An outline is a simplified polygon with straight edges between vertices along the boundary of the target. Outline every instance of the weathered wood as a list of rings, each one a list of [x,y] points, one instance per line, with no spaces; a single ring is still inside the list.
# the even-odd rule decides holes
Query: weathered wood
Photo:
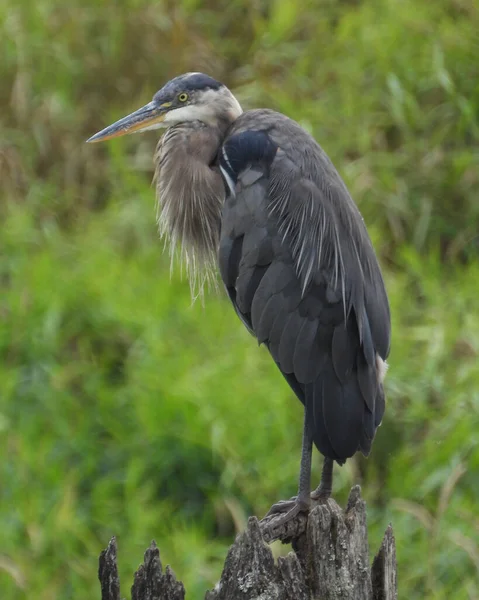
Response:
[[[144,563],[140,566],[135,574],[131,594],[132,600],[184,600],[185,592],[183,584],[177,581],[173,572],[168,565],[163,575],[159,552],[156,544],[153,540],[144,555]],[[101,553],[99,561],[99,576],[102,594],[102,600],[120,600],[120,585],[117,566],[117,548],[115,536],[110,541],[107,549]]]
[[[361,499],[359,485],[351,490],[346,510],[342,511],[333,499],[317,503],[308,516],[302,515],[284,526],[275,528],[274,521],[279,517],[273,516],[260,522],[254,517],[249,518],[246,530],[237,536],[227,555],[220,580],[213,590],[206,592],[205,600],[397,600],[397,584],[395,542],[391,526],[386,531],[381,547],[370,569],[367,533],[365,502]],[[185,592],[183,585],[177,581],[169,565],[163,575],[158,549],[153,541],[145,554],[144,561],[136,573],[132,591],[132,600],[184,600]],[[99,573],[103,600],[120,600],[118,573],[116,565],[116,543],[114,537],[108,547],[101,555]],[[272,553],[266,542],[274,539],[292,543],[293,551],[275,563]]]
[[[98,575],[101,583],[101,596],[102,600],[120,600],[120,585],[117,566],[117,550],[116,539],[114,536],[110,541],[107,548],[101,554],[99,560],[99,571]]]
[[[332,600],[339,598],[346,600],[369,600],[372,595],[372,590],[369,565],[369,554],[366,521],[365,503],[361,500],[359,487],[355,487],[351,491],[346,511],[343,513],[337,504],[332,500],[313,509],[313,518],[309,521],[307,534],[308,538],[310,563],[309,568],[310,585],[313,598],[321,598],[321,600]]]
[[[220,581],[212,591],[206,593],[205,600],[221,600],[262,598],[260,600],[300,600],[309,598],[303,571],[298,559],[294,553],[290,553],[287,557],[281,558],[276,565],[272,553],[263,539],[259,522],[254,516],[248,520],[248,525],[246,531],[238,536],[228,553]]]
[[[371,574],[373,589],[373,600],[397,600],[397,575],[396,556],[395,541],[391,524],[387,529],[378,554],[375,556],[371,570]]]
[[[159,550],[153,540],[144,555],[144,562],[139,568],[135,574],[134,581],[131,591],[132,600],[184,600],[185,594],[185,590],[183,584],[177,581],[175,576],[169,565],[167,566],[164,575],[162,572],[162,567],[160,559]]]

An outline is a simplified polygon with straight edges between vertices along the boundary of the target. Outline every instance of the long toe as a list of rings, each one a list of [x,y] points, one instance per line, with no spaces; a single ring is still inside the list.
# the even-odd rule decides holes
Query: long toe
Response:
[[[297,496],[295,496],[287,500],[282,500],[272,505],[268,512],[266,514],[264,518],[265,519],[273,515],[284,513],[286,513],[296,504]]]
[[[260,523],[263,535],[266,541],[277,539],[279,531],[288,523],[297,517],[301,513],[309,513],[311,503],[308,495],[308,499],[301,499],[297,497],[287,501],[281,501],[272,506],[270,510]]]

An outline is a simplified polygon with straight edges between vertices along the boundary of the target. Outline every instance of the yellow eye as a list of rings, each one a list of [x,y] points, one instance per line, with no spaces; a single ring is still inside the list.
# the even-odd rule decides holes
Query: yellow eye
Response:
[[[181,102],[186,102],[186,101],[188,98],[188,94],[186,93],[180,93],[178,96],[178,100]]]

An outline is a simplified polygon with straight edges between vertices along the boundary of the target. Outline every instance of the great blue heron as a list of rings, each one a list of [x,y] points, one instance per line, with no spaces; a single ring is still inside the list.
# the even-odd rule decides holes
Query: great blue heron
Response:
[[[274,524],[278,527],[302,511],[309,511],[312,498],[328,498],[332,491],[333,461],[342,464],[359,450],[367,456],[385,409],[383,381],[390,344],[390,310],[381,272],[365,224],[346,187],[327,155],[309,133],[285,115],[266,109],[244,111],[228,87],[202,73],[186,73],[168,82],[148,104],[91,137],[88,142],[98,142],[129,133],[167,127],[154,155],[160,231],[170,239],[172,253],[179,244],[192,281],[219,263],[220,273],[230,299],[240,319],[260,343],[264,343],[287,382],[304,406],[304,424],[298,496],[272,506],[270,513],[283,513]],[[319,487],[310,494],[312,443],[325,458]]]

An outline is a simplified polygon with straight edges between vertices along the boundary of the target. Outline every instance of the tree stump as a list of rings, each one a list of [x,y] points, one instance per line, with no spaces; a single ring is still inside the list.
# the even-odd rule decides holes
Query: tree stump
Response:
[[[397,600],[397,578],[395,542],[391,525],[387,528],[379,551],[370,568],[368,546],[365,502],[361,499],[359,486],[354,486],[351,491],[346,509],[342,511],[333,499],[316,503],[308,516],[302,515],[276,530],[274,526],[275,515],[259,522],[255,516],[249,519],[246,531],[238,535],[226,558],[221,578],[212,591],[206,591],[205,600]],[[163,571],[157,546],[153,541],[144,556],[144,562],[135,574],[132,590],[132,600],[185,600],[185,590],[169,566]],[[116,541],[114,537],[100,557],[99,575],[103,600],[120,600],[120,589],[116,558]],[[276,539],[292,543],[293,551],[275,561],[267,543]],[[262,534],[262,526],[267,524],[269,535]]]

